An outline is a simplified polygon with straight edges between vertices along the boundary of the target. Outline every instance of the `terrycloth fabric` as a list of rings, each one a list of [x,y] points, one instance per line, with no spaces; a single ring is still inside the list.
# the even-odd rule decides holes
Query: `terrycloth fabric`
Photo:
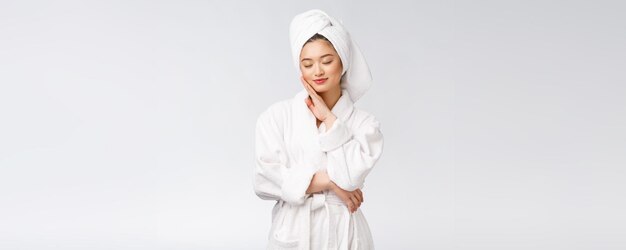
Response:
[[[327,191],[322,193],[305,194],[314,173],[325,168],[331,180],[343,189],[351,191],[363,187],[363,183],[382,153],[383,139],[379,123],[374,116],[355,108],[347,90],[342,90],[342,95],[331,111],[337,118],[331,128],[326,128],[323,122],[317,129],[315,117],[307,107],[304,101],[308,94],[304,89],[293,98],[273,104],[259,116],[256,126],[256,165],[254,173],[254,191],[262,199],[277,201],[272,212],[272,227],[270,231],[268,249],[374,249],[373,242],[366,220],[360,209],[352,215],[334,192]]]
[[[350,36],[348,32],[339,21],[331,17],[321,10],[313,9],[300,14],[294,17],[290,25],[290,38],[293,60],[297,69],[299,69],[299,60],[301,51],[306,41],[316,34],[324,35],[333,45],[341,60],[343,67],[341,86],[349,92],[353,102],[356,102],[370,87],[372,83],[372,76],[364,56],[357,45]]]

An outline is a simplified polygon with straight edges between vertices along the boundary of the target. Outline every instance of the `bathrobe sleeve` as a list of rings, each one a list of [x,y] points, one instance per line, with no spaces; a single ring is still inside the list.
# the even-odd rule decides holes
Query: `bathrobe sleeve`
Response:
[[[314,167],[307,165],[300,165],[290,166],[287,152],[283,137],[283,129],[280,114],[276,114],[271,112],[265,112],[259,116],[256,125],[256,141],[255,150],[256,164],[254,178],[254,189],[257,196],[265,200],[282,200],[290,204],[299,205],[304,203],[306,196],[306,191],[316,170]]]
[[[327,153],[327,171],[330,178],[333,182],[341,188],[348,191],[354,191],[362,186],[367,176],[381,155],[383,146],[383,139],[379,123],[373,116],[369,115],[359,124],[351,129],[341,119],[337,119],[329,130],[320,135],[320,146],[322,150]]]

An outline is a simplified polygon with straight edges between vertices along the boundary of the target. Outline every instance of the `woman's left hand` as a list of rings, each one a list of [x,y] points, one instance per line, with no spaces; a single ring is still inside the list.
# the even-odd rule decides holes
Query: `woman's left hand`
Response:
[[[349,212],[352,213],[356,212],[361,205],[364,200],[362,191],[359,189],[357,189],[353,191],[347,191],[341,188],[331,181],[330,185],[330,189],[335,192],[335,193],[344,203],[348,208]]]
[[[332,113],[323,100],[317,93],[309,83],[301,76],[300,79],[304,87],[307,91],[310,96],[304,100],[307,106],[318,120],[322,122],[327,122],[327,120],[334,120],[336,118]]]

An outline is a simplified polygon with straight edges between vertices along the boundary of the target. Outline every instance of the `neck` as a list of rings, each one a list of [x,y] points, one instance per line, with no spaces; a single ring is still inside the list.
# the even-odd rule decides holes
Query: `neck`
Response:
[[[334,106],[338,101],[341,96],[341,88],[338,86],[337,88],[329,90],[325,92],[321,93],[319,93],[320,97],[322,98],[326,105],[330,110],[332,110]]]

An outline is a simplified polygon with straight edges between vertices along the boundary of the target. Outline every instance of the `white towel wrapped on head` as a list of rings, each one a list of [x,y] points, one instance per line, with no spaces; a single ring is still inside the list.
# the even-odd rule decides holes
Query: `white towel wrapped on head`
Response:
[[[341,23],[324,12],[317,9],[313,9],[300,14],[294,17],[290,26],[290,39],[294,64],[299,70],[299,60],[301,51],[306,41],[316,34],[320,34],[329,40],[337,52],[339,56],[343,66],[341,85],[342,89],[347,89],[353,102],[355,102],[370,88],[372,81],[371,74],[365,58],[357,45],[351,38],[348,32]]]

